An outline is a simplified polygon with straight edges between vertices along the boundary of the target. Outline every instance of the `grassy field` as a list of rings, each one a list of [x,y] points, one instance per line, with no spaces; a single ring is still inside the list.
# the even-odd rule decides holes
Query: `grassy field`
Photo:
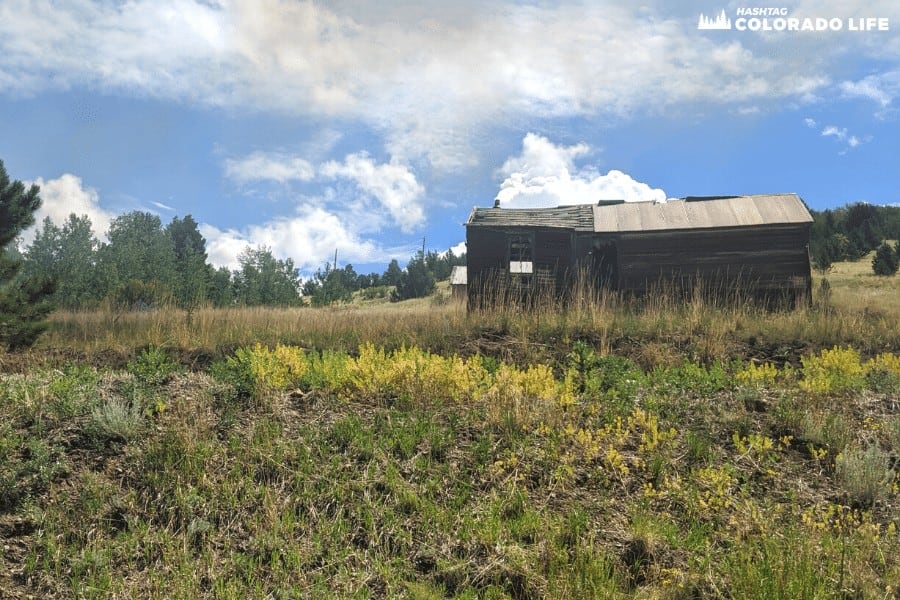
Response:
[[[29,354],[0,356],[0,597],[7,598],[345,598],[892,598],[900,588],[900,315],[898,278],[875,278],[856,265],[836,265],[809,308],[770,313],[749,305],[717,306],[700,298],[631,303],[608,298],[569,308],[471,314],[444,298],[321,309],[57,314],[51,330]]]

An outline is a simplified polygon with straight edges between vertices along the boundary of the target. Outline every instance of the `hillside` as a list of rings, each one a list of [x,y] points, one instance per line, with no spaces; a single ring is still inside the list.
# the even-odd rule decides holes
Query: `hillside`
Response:
[[[0,357],[0,585],[5,597],[412,598],[707,598],[808,598],[891,597],[900,589],[899,482],[900,437],[897,278],[870,279],[854,265],[837,265],[828,275],[831,290],[808,309],[773,314],[749,306],[719,307],[699,299],[630,306],[612,301],[570,310],[467,315],[461,307],[441,300],[317,309],[56,315],[54,329],[31,354]]]

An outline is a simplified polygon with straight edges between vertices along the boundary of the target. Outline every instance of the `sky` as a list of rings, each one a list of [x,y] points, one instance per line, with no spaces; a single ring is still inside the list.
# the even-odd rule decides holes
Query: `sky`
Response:
[[[392,258],[403,264],[420,248],[464,250],[465,222],[474,206],[531,207],[595,202],[602,199],[659,200],[688,196],[796,192],[816,211],[860,201],[889,205],[900,202],[900,7],[895,0],[799,0],[781,3],[651,0],[560,2],[487,0],[369,2],[361,0],[0,0],[0,156],[11,178],[40,185],[43,205],[38,214],[60,224],[71,213],[89,216],[101,241],[113,218],[136,209],[155,213],[166,223],[189,214],[199,223],[212,264],[234,268],[243,249],[264,245],[308,276],[338,255],[339,267],[351,263],[358,272],[381,272]],[[712,19],[724,13],[732,29],[699,29],[700,15]]]

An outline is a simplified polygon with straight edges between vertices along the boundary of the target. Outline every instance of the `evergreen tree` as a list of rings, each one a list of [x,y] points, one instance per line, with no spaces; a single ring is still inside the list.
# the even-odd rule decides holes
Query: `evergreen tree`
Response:
[[[408,264],[406,269],[402,273],[394,291],[391,296],[391,300],[395,302],[397,301],[426,296],[432,293],[435,287],[435,281],[434,276],[428,268],[425,258],[420,251]]]
[[[352,265],[348,265],[343,269],[338,269],[327,263],[323,269],[317,270],[313,277],[304,282],[302,289],[303,295],[309,298],[313,306],[325,306],[337,302],[347,302],[351,300],[353,292],[359,289],[359,280],[361,276],[357,275]]]
[[[54,284],[51,279],[39,276],[18,278],[23,261],[12,248],[21,232],[34,223],[34,214],[41,204],[38,186],[32,185],[27,191],[21,181],[11,181],[1,160],[0,162],[0,344],[10,350],[15,350],[30,347],[46,328],[45,318],[52,308],[48,298],[54,291]]]
[[[209,283],[208,292],[208,299],[215,307],[224,307],[232,305],[235,301],[234,288],[232,280],[232,272],[226,267],[221,267],[216,269],[208,265],[207,270],[208,272],[207,279]]]
[[[883,242],[877,249],[872,261],[872,267],[875,274],[882,276],[891,276],[897,273],[900,262],[897,255],[887,242]]]
[[[190,308],[203,304],[207,300],[210,286],[210,273],[207,263],[206,242],[199,230],[198,225],[191,215],[187,215],[184,219],[174,218],[165,230],[173,246],[175,275],[174,289],[176,301],[180,306]]]
[[[397,285],[402,275],[402,271],[397,260],[393,258],[381,278],[381,285],[392,286]]]

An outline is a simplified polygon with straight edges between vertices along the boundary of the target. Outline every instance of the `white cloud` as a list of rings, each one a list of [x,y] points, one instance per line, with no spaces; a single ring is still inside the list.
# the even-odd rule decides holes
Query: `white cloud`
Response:
[[[467,246],[465,240],[455,245],[453,245],[450,249],[455,256],[460,256],[467,252]]]
[[[385,262],[393,258],[408,258],[413,250],[409,247],[385,247],[363,236],[352,215],[334,212],[311,201],[300,201],[293,215],[242,228],[222,230],[208,223],[199,224],[200,231],[207,241],[207,252],[211,265],[233,268],[238,266],[237,257],[246,247],[269,246],[278,258],[292,258],[302,273],[310,274],[322,266],[337,250],[340,262]],[[58,178],[47,180],[39,178],[34,182],[23,182],[29,186],[33,183],[39,185],[42,204],[36,213],[36,224],[22,234],[22,249],[33,241],[36,229],[47,216],[60,227],[70,214],[87,215],[91,220],[95,234],[103,239],[111,222],[117,215],[102,208],[97,190],[84,186],[80,178],[71,174],[65,174]]]
[[[160,202],[156,201],[151,201],[150,203],[156,207],[162,210],[164,210],[169,212],[173,212],[176,210],[175,208]]]
[[[651,187],[618,170],[611,170],[604,175],[591,167],[577,168],[574,160],[589,153],[590,149],[585,143],[568,146],[556,145],[545,137],[529,132],[523,140],[522,154],[507,160],[499,172],[505,177],[496,196],[503,208],[525,208],[592,203],[606,199],[622,199],[629,201],[666,200],[666,195],[663,190]]]
[[[866,142],[871,141],[871,136],[866,136],[862,138],[855,135],[849,134],[847,128],[842,128],[832,125],[827,125],[821,132],[821,136],[826,137],[832,137],[838,141],[846,143],[846,148],[855,148]],[[839,153],[840,155],[846,153],[846,149]]]
[[[310,182],[350,181],[355,190],[351,197],[342,196],[338,199],[345,208],[349,206],[362,226],[372,230],[379,230],[385,222],[382,213],[386,212],[391,222],[405,232],[410,232],[425,222],[425,215],[422,199],[424,188],[409,167],[394,159],[386,163],[378,163],[365,152],[349,154],[341,161],[331,160],[315,166],[305,159],[288,155],[257,152],[243,158],[227,159],[224,166],[226,177],[241,183],[257,181],[275,181],[281,183],[296,181]]]
[[[282,259],[291,258],[303,274],[311,274],[324,265],[337,251],[340,264],[351,262],[379,262],[389,258],[409,256],[409,248],[391,249],[381,247],[372,240],[363,238],[346,225],[339,216],[320,207],[304,204],[298,207],[294,216],[249,226],[240,230],[230,229],[224,231],[206,223],[200,225],[200,232],[207,241],[207,252],[210,262],[216,266],[225,266],[231,269],[238,268],[238,255],[248,246],[256,247],[262,245],[269,247],[275,256]]]
[[[33,182],[27,182],[29,186],[33,183],[40,187],[41,206],[35,214],[35,225],[22,233],[22,246],[26,246],[33,241],[36,229],[42,225],[44,219],[48,217],[56,226],[62,226],[71,213],[79,216],[86,215],[90,218],[94,234],[99,238],[104,238],[115,215],[100,206],[98,193],[95,189],[83,186],[82,180],[77,176],[67,173],[55,179],[46,180],[39,178]]]
[[[845,81],[840,84],[841,95],[846,98],[861,98],[873,101],[878,105],[879,109],[875,114],[876,117],[882,118],[890,112],[896,110],[895,100],[900,97],[900,70],[888,70],[888,71],[869,76],[857,81]]]
[[[844,47],[824,52],[820,47],[794,53],[773,53],[762,35],[752,42],[697,34],[694,14],[672,14],[663,2],[641,7],[620,3],[417,3],[389,7],[352,1],[321,3],[280,0],[138,0],[111,2],[33,0],[27,3],[0,3],[0,87],[8,93],[27,95],[49,89],[81,87],[209,105],[278,111],[317,118],[327,116],[359,121],[383,134],[387,150],[404,164],[423,158],[440,169],[455,169],[475,163],[471,143],[489,127],[535,119],[593,115],[621,117],[640,111],[656,112],[681,103],[707,102],[757,106],[757,102],[806,97],[828,84],[828,56],[838,56]],[[288,164],[283,177],[303,176],[304,169]]]
[[[805,118],[804,120],[804,124],[809,128],[814,128],[817,126],[817,122],[814,119],[810,118]]]
[[[280,183],[285,183],[289,181],[311,181],[315,175],[315,169],[309,162],[304,159],[276,153],[255,152],[241,159],[226,159],[225,164],[225,173],[227,177],[240,183],[246,183],[251,181],[270,180]]]
[[[847,128],[839,128],[835,126],[831,125],[827,126],[822,130],[821,135],[826,137],[830,136],[834,136],[839,140],[844,140],[847,135]]]
[[[415,176],[406,166],[394,161],[383,164],[377,164],[365,152],[347,155],[343,162],[329,161],[320,166],[319,171],[325,178],[345,178],[351,180],[365,196],[374,198],[391,216],[394,222],[405,232],[409,232],[424,222],[425,217],[420,198],[424,192],[424,188],[417,180]]]
[[[885,107],[891,103],[892,99],[892,94],[888,93],[883,87],[883,76],[870,76],[858,81],[845,81],[840,84],[840,89],[845,96],[852,97],[860,97],[872,100]]]

